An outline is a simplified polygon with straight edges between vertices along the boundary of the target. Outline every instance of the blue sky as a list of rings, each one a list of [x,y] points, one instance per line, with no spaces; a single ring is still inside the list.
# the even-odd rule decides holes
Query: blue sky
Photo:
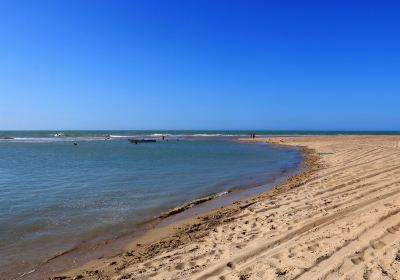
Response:
[[[400,5],[393,1],[242,1],[197,0],[95,1],[54,0],[10,1],[0,0],[0,130],[23,129],[249,129],[400,130],[400,18],[398,14]]]

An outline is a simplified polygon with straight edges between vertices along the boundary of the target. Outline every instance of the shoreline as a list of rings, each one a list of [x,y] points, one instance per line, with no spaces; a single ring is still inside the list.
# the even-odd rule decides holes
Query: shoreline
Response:
[[[231,202],[220,205],[218,207],[212,206],[207,208],[206,204],[215,202],[218,198],[226,198],[224,195],[216,194],[190,201],[168,211],[152,219],[153,227],[147,229],[130,241],[125,248],[125,253],[110,258],[93,260],[82,264],[76,268],[70,269],[62,273],[53,274],[54,278],[49,279],[58,279],[59,275],[65,279],[72,279],[78,276],[89,277],[95,277],[92,279],[110,279],[107,270],[111,269],[111,275],[115,272],[114,265],[122,262],[127,257],[134,259],[138,262],[143,262],[153,257],[158,254],[160,250],[166,251],[191,241],[195,238],[186,232],[200,232],[204,231],[203,226],[207,231],[214,225],[221,224],[232,215],[246,208],[259,201],[294,188],[297,182],[302,178],[307,177],[309,173],[316,168],[317,164],[318,158],[312,150],[305,147],[296,146],[301,152],[302,161],[299,166],[292,170],[286,171],[280,177],[275,179],[268,184],[260,184],[261,187],[268,185],[272,186],[265,190],[259,191],[247,196],[236,199],[232,198]],[[206,210],[193,213],[189,213],[198,206],[205,206]],[[254,140],[245,138],[237,141],[253,142]],[[241,193],[240,189],[237,191],[228,191],[228,196],[233,193]],[[268,143],[279,146],[284,146],[279,143]],[[99,267],[107,269],[100,272]],[[186,236],[183,241],[181,236]],[[255,142],[264,142],[255,140]]]
[[[301,280],[316,279],[400,279],[400,136],[312,136],[256,139],[283,145],[304,146],[312,163],[306,171],[291,178],[281,185],[256,197],[250,198],[159,230],[151,231],[129,247],[124,255],[111,259],[94,261],[77,270],[66,272],[64,279],[94,279],[109,280],[136,279],[228,279],[297,279]]]
[[[210,212],[219,207],[223,207],[236,201],[251,197],[255,194],[261,193],[271,188],[293,174],[300,172],[302,164],[302,159],[297,166],[283,171],[282,173],[265,181],[256,183],[249,184],[234,188],[224,192],[214,194],[189,201],[169,210],[162,212],[156,216],[131,225],[135,229],[106,238],[102,238],[99,234],[93,235],[93,239],[100,239],[97,241],[92,242],[92,240],[84,241],[76,245],[72,248],[61,251],[55,255],[49,257],[34,267],[18,277],[12,279],[42,279],[49,276],[49,272],[53,275],[59,274],[60,271],[73,270],[79,268],[83,264],[90,262],[97,259],[107,259],[118,255],[124,252],[126,247],[134,240],[138,240],[147,232],[154,230],[158,231],[160,227],[165,227],[171,224],[172,227],[179,222],[193,219],[200,215]],[[300,157],[303,158],[303,152]]]

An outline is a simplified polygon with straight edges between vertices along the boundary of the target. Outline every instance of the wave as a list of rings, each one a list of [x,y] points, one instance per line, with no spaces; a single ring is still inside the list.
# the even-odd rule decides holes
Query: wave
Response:
[[[201,137],[205,137],[220,136],[224,136],[224,134],[195,134],[191,135],[187,135],[190,136]]]
[[[210,134],[204,133],[206,134],[192,134],[186,135],[184,136],[191,137],[243,137],[248,136],[250,135],[242,134]]]
[[[170,136],[175,136],[177,135],[167,134],[154,133],[156,134],[150,134],[149,136],[158,137],[167,136],[165,137]]]
[[[107,138],[103,137],[61,137],[55,136],[57,137],[14,137],[0,138],[0,142],[4,142],[25,143],[42,143],[61,142],[68,142],[89,141],[95,141],[104,140]]]
[[[110,133],[109,137],[114,138],[126,138],[133,137],[135,136],[123,135],[111,135]]]

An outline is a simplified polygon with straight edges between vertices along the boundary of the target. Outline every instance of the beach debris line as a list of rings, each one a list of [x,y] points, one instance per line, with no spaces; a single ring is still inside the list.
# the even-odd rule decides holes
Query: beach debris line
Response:
[[[199,204],[201,204],[215,198],[222,196],[231,192],[232,191],[226,191],[218,193],[217,193],[201,198],[196,199],[179,206],[172,209],[158,216],[158,218],[165,218],[182,212]]]

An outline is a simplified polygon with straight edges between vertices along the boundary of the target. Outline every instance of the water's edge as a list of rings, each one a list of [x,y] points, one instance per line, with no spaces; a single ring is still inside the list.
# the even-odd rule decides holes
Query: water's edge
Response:
[[[134,229],[130,232],[113,237],[94,244],[83,242],[74,247],[61,252],[45,260],[36,267],[30,271],[25,272],[15,279],[46,279],[49,275],[53,275],[68,270],[76,268],[87,262],[98,259],[109,258],[123,253],[127,245],[131,243],[136,239],[142,236],[151,229],[160,228],[185,219],[209,212],[217,208],[231,204],[236,201],[251,197],[269,190],[282,183],[290,177],[303,171],[302,165],[304,160],[304,153],[301,152],[302,159],[297,166],[285,171],[275,178],[271,178],[271,180],[254,185],[248,185],[222,192],[213,194],[192,200],[177,206],[153,218],[133,223]]]

